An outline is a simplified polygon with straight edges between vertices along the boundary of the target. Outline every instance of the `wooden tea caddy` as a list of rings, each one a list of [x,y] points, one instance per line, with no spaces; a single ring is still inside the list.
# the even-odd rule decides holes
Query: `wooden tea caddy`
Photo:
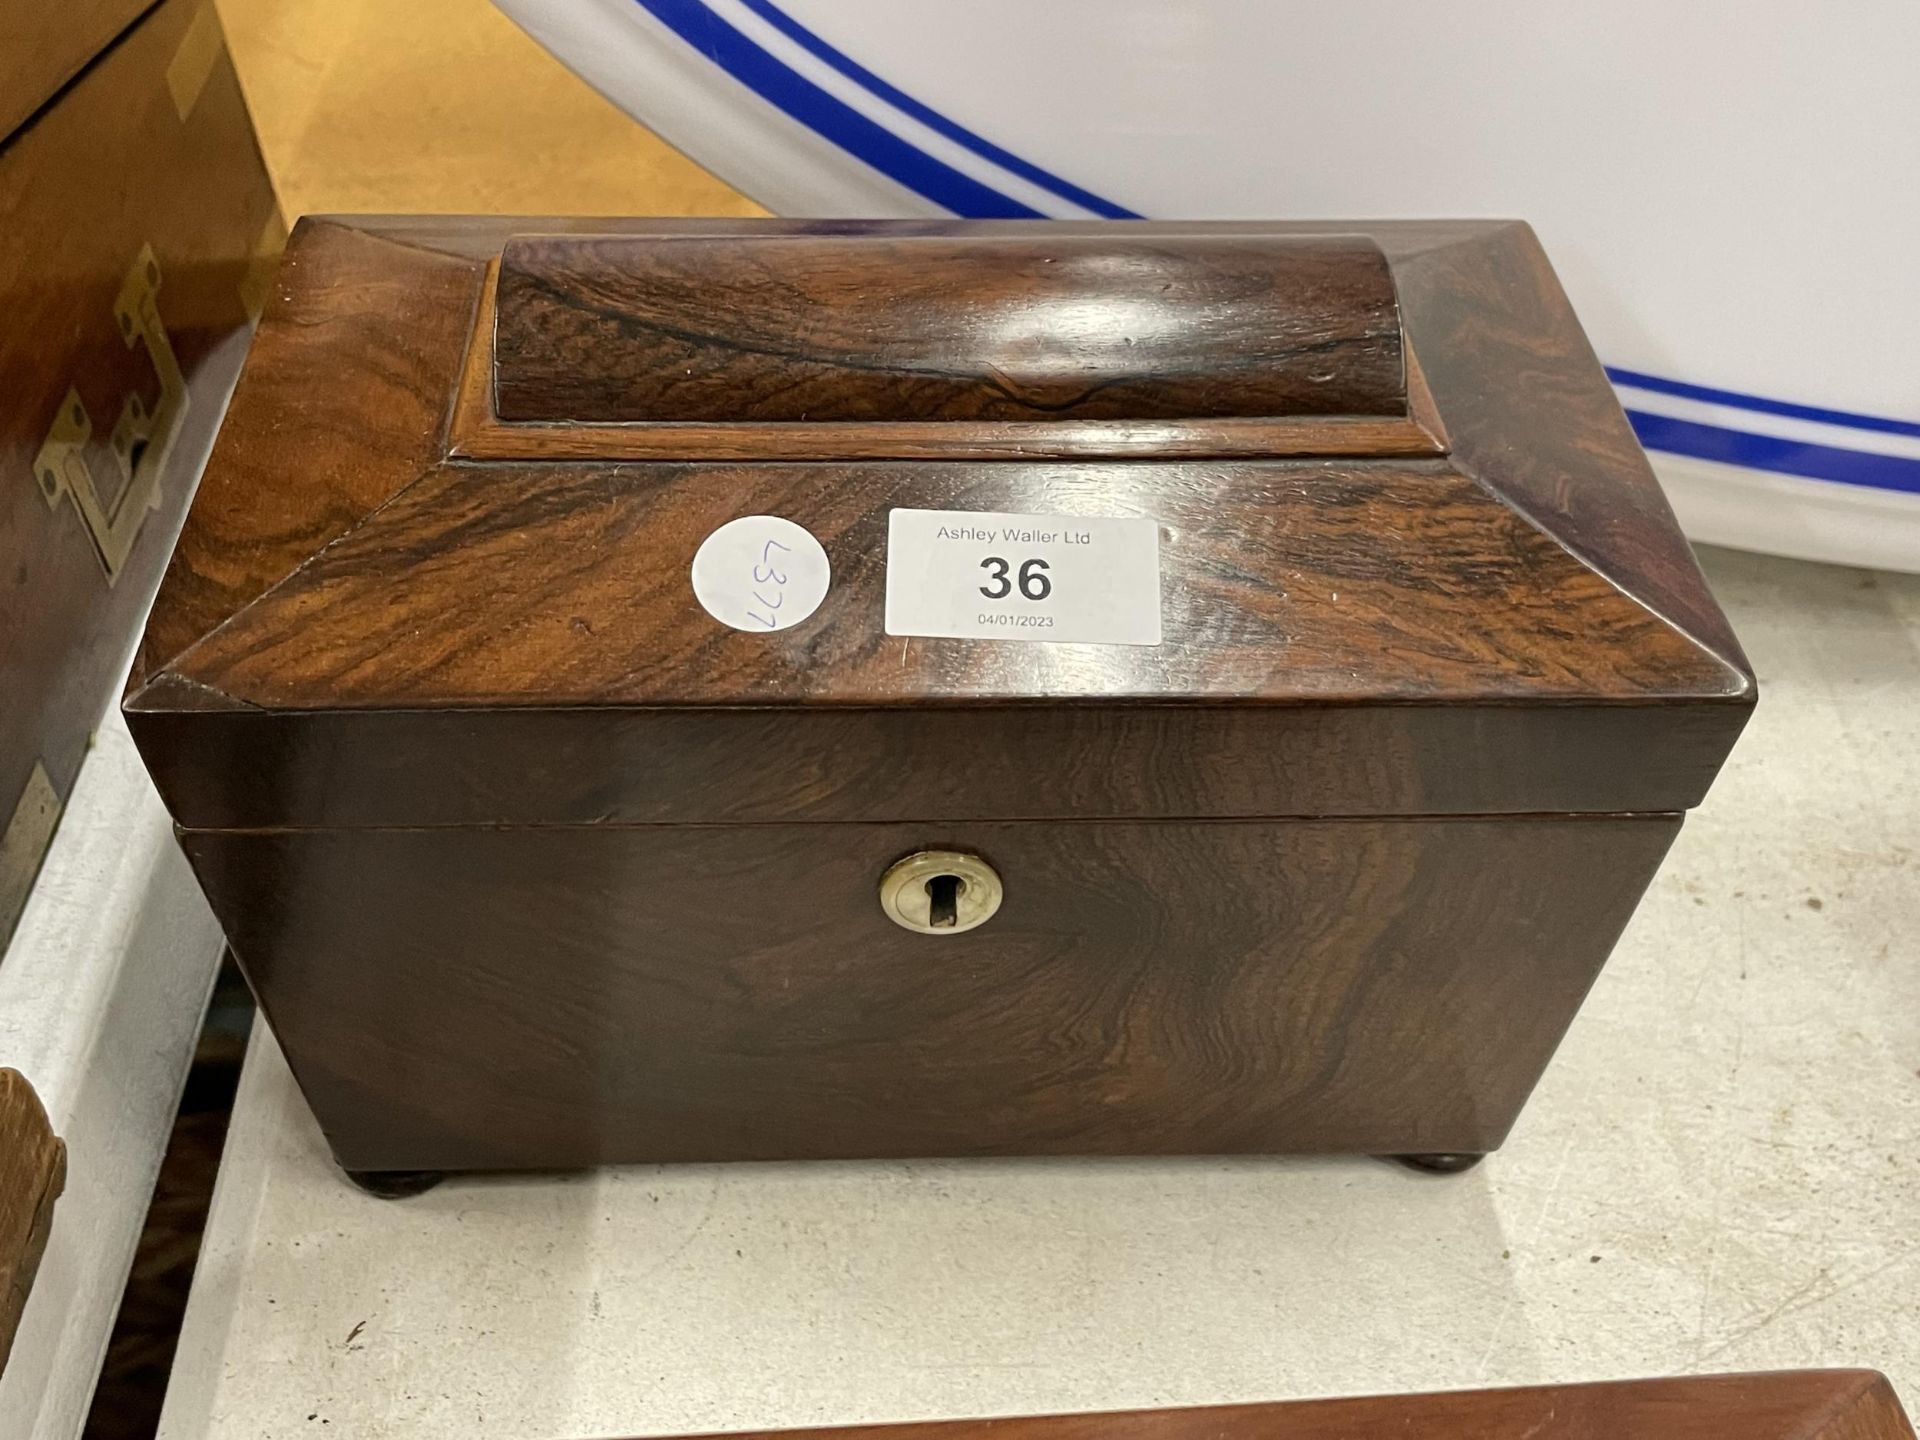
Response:
[[[389,1192],[431,1172],[623,1162],[977,1155],[1367,1152],[1456,1169],[1500,1144],[1681,824],[1726,757],[1754,702],[1754,681],[1531,231],[1516,222],[1337,224],[828,223],[414,219],[303,221],[152,616],[125,710],[188,854],[341,1165]],[[957,573],[890,550],[894,510],[1131,521],[1158,574],[1130,561],[1110,600],[1159,626],[1110,643],[889,633],[890,611]],[[694,557],[722,525],[778,516],[817,540],[832,575],[807,619],[773,631],[724,624],[693,590]]]

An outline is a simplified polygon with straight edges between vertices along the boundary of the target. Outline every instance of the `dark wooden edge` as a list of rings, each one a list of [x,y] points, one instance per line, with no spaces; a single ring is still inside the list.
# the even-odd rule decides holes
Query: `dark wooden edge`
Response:
[[[1870,1370],[1800,1370],[1185,1408],[956,1420],[795,1430],[734,1432],[728,1440],[1073,1440],[1354,1440],[1358,1437],[1419,1436],[1426,1440],[1913,1440],[1913,1431],[1887,1378]]]
[[[1726,704],[1553,706],[1377,705],[1355,707],[1332,724],[1316,706],[1069,706],[470,709],[270,711],[164,679],[127,705],[127,723],[175,820],[188,828],[565,824],[880,822],[937,820],[1264,819],[1679,812],[1700,803],[1745,715]],[[1031,753],[1073,755],[1094,742],[1120,753],[1160,756],[1151,772],[1120,767],[1092,782],[1024,762]],[[1230,768],[1210,763],[1221,752],[1249,757]],[[1312,766],[1286,763],[1298,752],[1322,757]],[[526,756],[525,764],[502,766],[488,756]],[[777,765],[754,763],[756,753],[782,757]]]
[[[31,1084],[15,1070],[0,1068],[0,1365],[3,1369],[50,1231],[54,1205],[66,1182],[66,1152]]]
[[[457,383],[447,443],[448,458],[475,460],[671,460],[704,461],[854,459],[1215,458],[1237,456],[1269,458],[1412,457],[1447,454],[1447,438],[1425,377],[1411,346],[1406,348],[1408,413],[1405,417],[1332,416],[1161,421],[999,421],[862,423],[559,423],[502,421],[496,412],[494,394],[496,300],[500,263],[490,259],[473,331]]]

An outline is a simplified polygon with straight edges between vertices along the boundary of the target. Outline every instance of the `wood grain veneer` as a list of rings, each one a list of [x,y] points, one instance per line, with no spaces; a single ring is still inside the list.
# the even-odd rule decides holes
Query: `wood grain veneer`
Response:
[[[4,1366],[48,1236],[54,1204],[65,1185],[67,1155],[30,1083],[16,1071],[0,1067],[0,1370]]]
[[[340,1161],[350,1170],[477,1169],[618,1162],[958,1155],[1486,1151],[1498,1146],[1679,826],[1677,816],[1524,820],[710,825],[186,832],[187,850]],[[982,854],[1007,882],[1002,910],[977,932],[940,940],[902,930],[882,914],[874,887],[894,859],[929,846]]]
[[[739,1433],[729,1440],[951,1440],[1355,1440],[1360,1437],[1417,1436],[1422,1440],[1911,1440],[1913,1432],[1889,1382],[1876,1372],[1857,1370],[1813,1370],[1674,1378],[1188,1408]]]
[[[1130,420],[1314,414],[1398,417],[1407,411],[1405,360],[1391,268],[1367,237],[1192,236],[1173,246],[1130,238],[1122,228],[1094,236],[1037,238],[1017,250],[957,233],[871,234],[856,237],[744,236],[724,240],[523,238],[507,242],[500,261],[494,341],[496,410],[507,421],[677,421]]]
[[[305,222],[149,628],[126,710],[192,859],[338,1156],[356,1172],[791,1156],[1331,1150],[1481,1152],[1499,1144],[1688,808],[1701,798],[1753,705],[1753,680],[1529,231],[1508,223],[1082,226],[446,220]],[[884,635],[886,512],[893,507],[1152,517],[1159,524],[1164,643],[1156,647],[907,639]],[[726,519],[780,513],[821,539],[835,579],[817,612],[774,636],[725,630],[696,605],[686,578],[694,549]],[[891,924],[876,901],[880,873],[925,847],[976,850],[1002,873],[1006,902],[978,931],[934,940]]]

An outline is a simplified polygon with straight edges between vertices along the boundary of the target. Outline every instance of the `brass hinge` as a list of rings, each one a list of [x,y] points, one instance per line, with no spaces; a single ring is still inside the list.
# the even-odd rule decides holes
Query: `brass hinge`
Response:
[[[159,507],[161,478],[188,404],[187,386],[156,306],[161,276],[151,246],[144,247],[122,285],[113,307],[116,324],[127,348],[143,343],[159,382],[159,399],[150,408],[137,392],[125,398],[111,434],[111,452],[122,481],[109,505],[96,483],[85,451],[95,428],[76,388],[70,387],[33,466],[48,507],[57,508],[63,497],[71,500],[112,585],[125,564],[148,513]]]

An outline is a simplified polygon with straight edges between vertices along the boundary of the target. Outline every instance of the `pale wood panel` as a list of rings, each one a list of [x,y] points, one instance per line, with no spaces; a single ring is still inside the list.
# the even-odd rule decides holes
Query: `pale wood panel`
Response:
[[[64,0],[59,7],[34,0],[0,0],[0,141],[73,77],[147,6],[148,0]]]
[[[286,213],[417,212],[754,215],[764,212],[603,100],[483,0],[217,0],[265,154]]]

